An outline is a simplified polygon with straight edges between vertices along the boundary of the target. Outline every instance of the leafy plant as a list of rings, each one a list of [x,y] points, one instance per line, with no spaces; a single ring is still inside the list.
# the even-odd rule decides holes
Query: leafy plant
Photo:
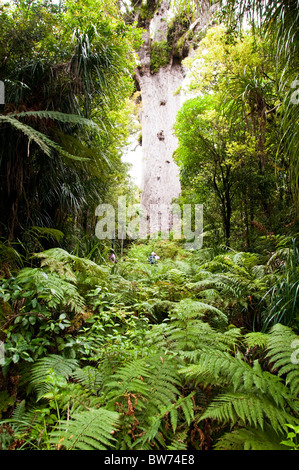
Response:
[[[298,379],[298,370],[290,362],[290,354],[287,361],[285,351],[289,335],[293,336],[288,328],[277,325],[277,329],[270,333],[267,345],[268,352],[266,357],[272,357],[271,370],[278,369],[278,376],[262,368],[257,359],[250,366],[244,359],[243,355],[239,353],[234,357],[226,352],[215,351],[203,352],[198,359],[196,364],[187,367],[181,372],[186,374],[186,378],[193,378],[206,384],[218,385],[223,392],[216,396],[201,416],[200,421],[207,419],[216,420],[224,425],[229,423],[233,428],[231,432],[224,434],[216,445],[217,449],[230,448],[262,449],[273,448],[270,429],[274,430],[279,438],[275,440],[278,449],[280,448],[281,436],[283,435],[285,423],[294,425],[298,422],[296,415],[298,408],[298,400],[293,400],[294,394],[294,387],[297,387]],[[249,426],[250,430],[245,430]]]
[[[115,446],[113,434],[116,432],[118,424],[118,414],[104,409],[92,409],[78,413],[73,415],[71,420],[60,421],[56,430],[50,435],[50,440],[56,449],[77,450],[102,450],[111,449]]]
[[[285,427],[289,429],[289,431],[287,434],[287,439],[280,443],[291,448],[294,450],[299,450],[298,436],[299,432],[299,427],[291,424],[286,424]]]
[[[297,327],[298,321],[297,314],[299,303],[299,283],[298,279],[299,265],[299,253],[295,238],[292,239],[292,248],[286,248],[286,247],[278,249],[268,262],[270,264],[273,262],[279,263],[280,269],[274,277],[271,288],[266,292],[265,297],[268,301],[268,306],[263,316],[263,326],[264,330],[277,323],[280,323],[288,326],[293,325]]]

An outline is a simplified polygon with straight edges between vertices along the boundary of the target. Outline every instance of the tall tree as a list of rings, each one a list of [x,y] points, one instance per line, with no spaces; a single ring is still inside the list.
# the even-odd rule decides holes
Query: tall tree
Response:
[[[167,231],[172,227],[172,215],[169,209],[174,198],[178,197],[181,190],[178,169],[172,157],[177,145],[177,140],[174,135],[173,130],[176,114],[181,105],[181,97],[176,91],[180,88],[184,79],[184,70],[182,66],[182,60],[188,53],[193,38],[207,25],[209,18],[207,2],[202,2],[203,8],[199,12],[193,8],[189,8],[186,2],[176,2],[172,0],[148,0],[144,1],[131,2],[132,8],[127,14],[138,20],[138,25],[144,29],[143,42],[142,46],[138,51],[139,61],[135,76],[138,87],[141,93],[142,107],[141,119],[142,127],[143,176],[142,185],[141,202],[147,211],[149,223],[148,230],[152,232]]]

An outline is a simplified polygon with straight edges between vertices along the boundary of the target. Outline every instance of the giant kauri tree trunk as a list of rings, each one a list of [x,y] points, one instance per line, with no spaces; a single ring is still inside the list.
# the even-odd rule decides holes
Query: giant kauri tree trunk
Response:
[[[185,72],[182,61],[192,50],[192,44],[196,43],[196,37],[200,38],[209,20],[209,8],[203,0],[202,7],[197,17],[186,12],[175,12],[171,4],[171,0],[164,0],[160,1],[148,0],[147,2],[141,1],[135,7],[136,18],[139,25],[145,29],[143,45],[139,51],[140,63],[136,71],[136,80],[141,93],[142,107],[141,119],[142,129],[143,171],[141,202],[147,212],[148,222],[148,229],[152,234],[161,231],[169,231],[172,226],[172,215],[170,209],[170,203],[180,195],[180,184],[178,168],[172,157],[177,145],[177,140],[173,133],[173,128],[182,100],[179,90],[183,83]]]

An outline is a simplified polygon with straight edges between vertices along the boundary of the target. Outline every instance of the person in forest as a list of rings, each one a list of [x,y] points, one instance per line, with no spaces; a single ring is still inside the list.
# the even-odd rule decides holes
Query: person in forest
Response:
[[[110,250],[110,255],[108,259],[113,263],[117,263],[116,257],[115,253],[113,249]]]
[[[156,261],[160,259],[160,257],[154,252],[153,252],[149,255],[148,260],[150,263],[151,264],[155,264],[158,262]]]

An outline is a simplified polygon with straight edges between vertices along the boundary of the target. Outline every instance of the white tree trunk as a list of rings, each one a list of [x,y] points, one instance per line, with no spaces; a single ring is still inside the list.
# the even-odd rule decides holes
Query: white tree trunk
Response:
[[[180,184],[178,168],[172,157],[173,153],[177,147],[177,140],[173,133],[173,128],[180,105],[180,94],[174,95],[174,93],[182,84],[184,76],[181,64],[174,64],[170,62],[166,67],[160,68],[158,72],[153,74],[150,69],[150,50],[151,40],[160,41],[167,39],[167,19],[169,12],[170,0],[163,0],[159,9],[154,16],[144,37],[144,43],[139,53],[141,65],[136,75],[141,90],[142,106],[142,142],[143,162],[141,203],[145,208],[149,217],[149,228],[150,232],[165,231],[171,229],[172,222],[171,213],[167,210],[173,199],[180,195]],[[163,206],[167,208],[161,219],[158,214],[158,204],[161,212]]]
[[[147,29],[144,35],[144,43],[139,52],[140,65],[135,75],[140,87],[142,103],[142,138],[143,170],[141,187],[142,191],[141,202],[146,210],[149,217],[149,231],[152,232],[172,230],[172,215],[170,211],[170,205],[174,199],[178,197],[181,191],[178,167],[173,159],[173,153],[176,149],[178,143],[173,131],[173,126],[182,101],[179,93],[174,93],[183,83],[185,73],[180,59],[171,57],[168,65],[159,69],[157,73],[152,73],[150,68],[151,56],[151,42],[167,41],[168,24],[172,14],[170,10],[171,0],[162,0],[161,5],[147,25]],[[190,26],[192,30],[196,28],[201,29],[207,25],[209,17],[207,7],[201,14],[201,19]],[[157,206],[164,206],[164,216],[158,217],[159,208]],[[152,212],[151,208],[152,205],[157,205]]]
[[[173,199],[179,196],[180,192],[180,184],[178,168],[173,160],[172,156],[177,147],[177,140],[173,133],[173,126],[175,122],[177,112],[180,107],[180,95],[174,96],[173,92],[182,84],[183,76],[181,65],[163,67],[155,74],[146,73],[140,76],[139,80],[142,96],[142,135],[143,167],[141,204],[146,208],[148,214],[151,214],[150,205],[170,205]],[[166,226],[157,220],[150,216],[151,227],[151,231],[168,230],[172,224],[170,215],[166,217]]]

